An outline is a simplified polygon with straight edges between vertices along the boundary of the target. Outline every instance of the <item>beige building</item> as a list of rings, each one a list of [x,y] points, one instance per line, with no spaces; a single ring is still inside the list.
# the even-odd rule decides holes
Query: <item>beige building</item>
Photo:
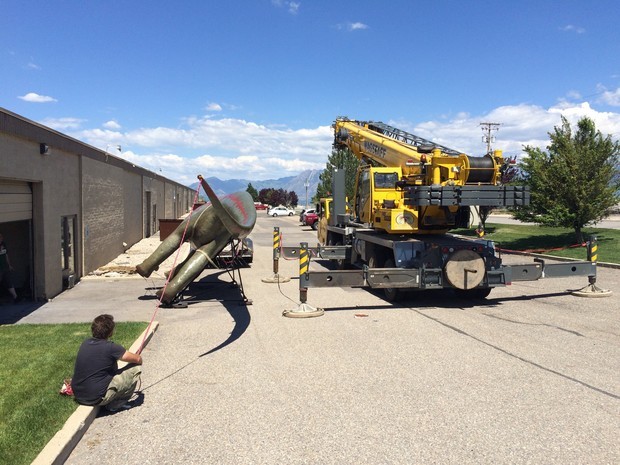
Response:
[[[132,245],[157,231],[159,218],[178,218],[190,210],[193,204],[195,191],[190,188],[56,131],[0,108],[0,231],[3,235],[14,270],[13,282],[19,294],[26,299],[45,300],[53,297],[74,284],[83,276],[114,259]],[[0,300],[4,298],[5,289],[0,288]]]

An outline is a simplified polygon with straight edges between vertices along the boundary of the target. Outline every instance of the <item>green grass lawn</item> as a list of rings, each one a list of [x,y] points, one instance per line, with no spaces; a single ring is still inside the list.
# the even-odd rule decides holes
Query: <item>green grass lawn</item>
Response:
[[[76,324],[34,325],[10,325],[0,326],[0,352],[2,356],[2,363],[0,367],[0,464],[30,464],[51,438],[59,431],[78,405],[73,399],[59,394],[63,379],[71,377],[78,348],[84,339],[91,336],[89,323]],[[137,339],[147,326],[148,323],[136,322],[118,323],[112,340],[128,348]]]
[[[514,225],[487,223],[485,238],[493,240],[500,249],[522,251],[534,251],[546,254],[583,260],[587,259],[587,247],[570,247],[576,245],[574,230],[562,228],[552,228],[533,225]],[[600,228],[586,228],[583,233],[587,241],[591,235],[596,235],[598,243],[598,262],[620,263],[620,230]],[[475,236],[475,231],[470,229],[460,229],[451,232],[469,236]]]

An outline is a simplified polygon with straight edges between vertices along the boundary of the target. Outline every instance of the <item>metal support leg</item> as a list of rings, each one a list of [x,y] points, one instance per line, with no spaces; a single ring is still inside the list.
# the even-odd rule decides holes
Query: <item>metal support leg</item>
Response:
[[[577,291],[572,292],[573,295],[580,297],[591,297],[589,298],[607,297],[611,295],[612,291],[601,288],[596,285],[596,275],[588,276],[589,284],[585,287]],[[591,236],[587,246],[587,260],[595,264],[596,264],[598,256],[598,251],[597,236]]]
[[[290,277],[284,277],[279,275],[279,260],[281,243],[280,238],[280,234],[279,227],[274,227],[273,236],[273,272],[272,276],[260,280],[265,283],[282,283],[290,281]]]
[[[308,279],[309,267],[309,260],[308,243],[302,242],[300,248],[299,261],[300,305],[295,309],[283,311],[283,316],[293,318],[307,318],[321,316],[324,314],[324,309],[312,307],[311,305],[307,304],[307,288],[305,283]]]

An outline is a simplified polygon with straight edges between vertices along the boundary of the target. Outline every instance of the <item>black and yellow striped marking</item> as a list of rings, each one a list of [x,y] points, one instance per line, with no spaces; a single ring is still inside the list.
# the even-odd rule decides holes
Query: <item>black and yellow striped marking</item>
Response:
[[[592,262],[597,262],[598,256],[597,252],[598,248],[598,247],[596,243],[592,243],[590,247],[590,253],[591,257],[590,260]]]
[[[273,234],[273,254],[274,258],[278,257],[279,253],[280,245],[280,234],[279,227],[274,227]]]
[[[588,242],[588,260],[592,262],[597,262],[598,256],[598,248],[597,237],[595,236],[591,236],[589,241]]]
[[[304,276],[308,272],[309,266],[309,255],[308,250],[307,243],[301,243],[300,249],[299,262],[299,269],[300,277]]]

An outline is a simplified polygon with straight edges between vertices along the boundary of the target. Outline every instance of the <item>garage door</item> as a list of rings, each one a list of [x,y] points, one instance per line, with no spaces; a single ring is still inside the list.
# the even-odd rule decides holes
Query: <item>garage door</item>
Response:
[[[2,180],[0,178],[0,222],[6,222],[26,220],[32,219],[32,191],[29,183],[25,182]]]

